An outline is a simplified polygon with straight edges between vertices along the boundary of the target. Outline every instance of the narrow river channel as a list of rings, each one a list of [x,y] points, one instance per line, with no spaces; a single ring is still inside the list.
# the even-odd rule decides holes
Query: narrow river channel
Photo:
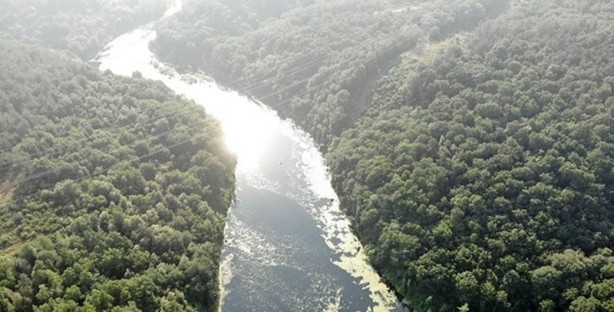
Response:
[[[229,213],[225,230],[225,241],[220,272],[220,286],[222,291],[221,310],[234,312],[243,311],[401,311],[398,301],[367,262],[360,244],[350,230],[349,222],[339,210],[337,197],[332,188],[323,159],[310,136],[296,127],[290,120],[281,120],[274,111],[235,92],[222,89],[204,75],[192,74],[179,74],[171,68],[158,62],[149,49],[149,43],[156,38],[155,22],[116,38],[97,58],[101,70],[109,70],[119,75],[130,76],[138,70],[145,78],[160,81],[179,94],[196,102],[221,122],[227,144],[238,157],[236,200]],[[165,19],[181,10],[181,1],[177,2],[167,13]]]

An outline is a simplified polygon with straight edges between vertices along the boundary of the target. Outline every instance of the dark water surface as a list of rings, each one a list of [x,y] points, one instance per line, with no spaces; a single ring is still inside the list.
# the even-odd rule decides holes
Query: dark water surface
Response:
[[[221,309],[226,311],[401,311],[395,297],[369,265],[359,243],[350,231],[348,221],[339,210],[337,197],[333,190],[322,158],[309,135],[298,129],[289,121],[280,119],[275,112],[235,92],[223,90],[204,76],[177,74],[173,69],[159,63],[149,50],[148,45],[156,36],[154,22],[115,39],[97,58],[102,71],[108,69],[117,74],[129,76],[137,70],[146,78],[161,81],[176,92],[202,105],[208,113],[220,120],[228,146],[238,156],[236,202],[230,210],[225,231],[225,239],[220,276],[220,283],[223,295]],[[180,2],[167,12],[168,17],[181,9]]]

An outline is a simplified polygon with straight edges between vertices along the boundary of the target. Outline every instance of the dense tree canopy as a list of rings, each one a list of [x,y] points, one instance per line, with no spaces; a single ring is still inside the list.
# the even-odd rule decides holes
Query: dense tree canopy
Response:
[[[218,269],[225,216],[233,196],[235,159],[223,145],[219,126],[196,105],[179,98],[161,84],[138,79],[119,78],[47,50],[9,41],[0,41],[0,195],[0,311],[188,311],[214,309],[218,296]]]
[[[333,182],[374,263],[408,300],[412,306],[451,309],[467,304],[471,311],[555,311],[561,309],[575,311],[611,311],[614,307],[614,278],[609,271],[614,264],[614,136],[614,66],[611,55],[614,45],[613,8],[574,1],[567,2],[525,1],[501,17],[484,24],[464,42],[453,40],[449,47],[430,62],[419,63],[409,54],[403,63],[380,81],[369,111],[359,124],[334,143],[328,156],[334,177]]]
[[[127,31],[161,17],[169,1],[161,0],[15,0],[1,0],[0,8],[0,35],[13,37],[20,40],[43,43],[52,48],[69,50],[85,60],[89,60],[115,37]]]
[[[326,143],[349,127],[365,108],[369,90],[380,73],[393,65],[397,56],[408,49],[425,44],[430,37],[438,38],[474,25],[482,19],[504,7],[507,1],[482,0],[428,1],[373,0],[363,1],[336,0],[332,1],[288,1],[276,0],[264,1],[277,9],[278,17],[259,14],[257,2],[244,0],[223,4],[213,1],[198,1],[188,6],[174,18],[167,21],[160,29],[154,47],[162,59],[176,64],[203,69],[222,83],[258,98],[287,116],[292,117],[321,143]]]
[[[300,4],[271,18],[250,20],[240,11],[232,11],[234,29],[218,29],[207,12],[188,9],[162,29],[155,49],[166,60],[203,69],[220,81],[258,97],[305,127],[327,150],[335,189],[374,265],[412,307],[422,311],[614,311],[614,147],[614,61],[614,4],[610,1],[513,0],[505,1],[336,1]]]

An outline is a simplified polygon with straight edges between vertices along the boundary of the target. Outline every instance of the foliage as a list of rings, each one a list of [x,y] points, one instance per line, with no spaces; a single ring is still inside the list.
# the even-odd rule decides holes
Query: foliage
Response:
[[[115,37],[138,26],[161,17],[166,7],[167,1],[161,0],[48,0],[44,1],[36,0],[2,0],[0,4],[0,32],[20,40],[34,42],[40,42],[52,48],[69,50],[85,60],[89,60],[109,42]]]
[[[131,311],[157,311],[214,309],[218,296],[218,268],[226,212],[233,197],[235,159],[225,149],[218,124],[193,103],[184,101],[159,83],[117,77],[49,51],[10,41],[0,41],[0,145],[0,180],[15,186],[11,200],[0,205],[0,311]]]
[[[363,242],[368,243],[372,261],[406,298],[410,305],[424,308],[452,310],[466,306],[472,311],[610,311],[614,297],[611,277],[604,273],[614,262],[612,250],[614,239],[614,92],[614,64],[610,56],[614,46],[613,7],[604,3],[592,5],[587,1],[526,1],[517,3],[501,17],[485,23],[463,42],[459,40],[430,62],[418,63],[410,56],[398,67],[380,80],[372,98],[370,109],[355,128],[343,134],[332,146],[328,157],[333,175],[333,183]]]
[[[422,311],[612,311],[614,296],[612,278],[614,230],[614,128],[614,64],[610,53],[614,48],[614,6],[611,1],[529,0],[482,1],[337,1],[296,4],[277,15],[264,18],[238,10],[225,11],[232,19],[232,29],[220,29],[204,5],[191,7],[163,27],[154,48],[164,60],[204,70],[225,84],[255,96],[306,128],[325,149],[338,195],[374,265],[412,307]]]
[[[203,69],[221,83],[256,97],[291,118],[313,135],[319,143],[325,144],[350,126],[365,110],[370,89],[381,72],[394,65],[397,56],[408,49],[423,45],[431,38],[437,38],[475,25],[480,20],[504,6],[507,1],[480,0],[430,1],[369,0],[365,1],[289,1],[271,0],[266,2],[278,8],[279,16],[262,17],[253,6],[255,2],[243,0],[224,5],[214,1],[201,1],[188,6],[174,18],[167,21],[160,29],[154,48],[162,60]]]

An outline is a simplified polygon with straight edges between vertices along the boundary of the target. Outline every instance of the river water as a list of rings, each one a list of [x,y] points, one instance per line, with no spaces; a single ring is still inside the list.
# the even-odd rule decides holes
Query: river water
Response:
[[[237,155],[238,163],[236,170],[237,186],[235,202],[229,211],[225,232],[225,240],[220,271],[220,284],[222,295],[220,310],[227,311],[402,311],[395,297],[368,263],[360,244],[350,230],[350,224],[340,211],[337,197],[331,186],[323,159],[310,136],[296,127],[290,120],[281,120],[274,111],[235,92],[222,89],[205,76],[196,74],[179,74],[171,68],[158,62],[149,49],[149,43],[156,38],[155,22],[118,37],[96,58],[101,70],[109,70],[119,75],[130,76],[138,70],[145,78],[161,81],[177,93],[196,102],[220,121],[228,147]],[[177,1],[164,17],[165,19],[181,10],[181,2]]]

